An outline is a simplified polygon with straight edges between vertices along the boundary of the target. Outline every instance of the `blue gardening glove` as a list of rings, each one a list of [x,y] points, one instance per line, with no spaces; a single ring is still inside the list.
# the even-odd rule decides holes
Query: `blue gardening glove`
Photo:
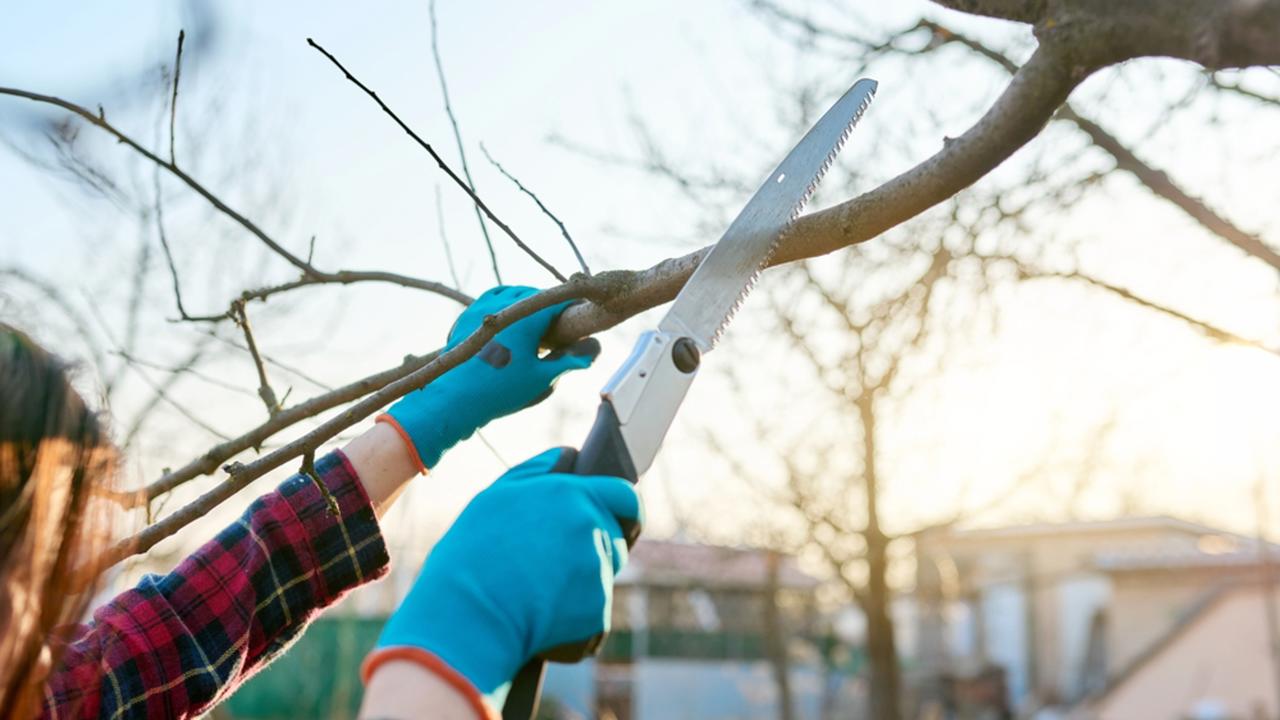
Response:
[[[451,671],[461,675],[495,707],[501,707],[513,677],[524,663],[537,654],[559,646],[585,641],[609,630],[613,579],[626,562],[628,550],[619,519],[641,522],[642,508],[634,487],[620,478],[566,474],[577,454],[573,449],[557,448],[541,454],[512,469],[473,499],[428,557],[412,590],[388,621],[362,672],[366,680],[380,663],[395,659],[416,660],[449,680]]]
[[[412,450],[421,473],[436,465],[445,451],[471,435],[490,421],[537,403],[549,396],[558,377],[568,371],[589,367],[601,350],[597,340],[586,339],[539,359],[539,343],[552,323],[574,300],[539,311],[504,328],[477,354],[421,389],[407,394],[376,420],[394,425]],[[485,292],[463,311],[451,329],[445,349],[452,349],[480,327],[486,317],[538,292],[535,288],[519,286],[498,286]]]

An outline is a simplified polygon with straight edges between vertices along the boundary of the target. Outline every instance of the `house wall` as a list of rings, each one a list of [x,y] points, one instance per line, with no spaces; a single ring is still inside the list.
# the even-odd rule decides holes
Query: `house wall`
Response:
[[[1152,572],[1118,573],[1113,576],[1113,594],[1109,612],[1107,635],[1107,654],[1113,671],[1124,669],[1161,637],[1168,633],[1187,612],[1214,590],[1218,581],[1214,574],[1201,571],[1186,570],[1181,572]]]
[[[1275,668],[1268,644],[1269,635],[1264,613],[1263,595],[1259,587],[1245,587],[1232,592],[1211,605],[1159,652],[1122,680],[1093,707],[1097,720],[1130,720],[1137,717],[1155,720],[1179,720],[1192,716],[1197,707],[1215,706],[1226,711],[1224,718],[1276,717],[1280,710],[1276,699]]]
[[[952,657],[951,661],[993,660],[1005,664],[1016,655],[1006,648],[996,651],[988,645],[994,634],[1006,639],[1016,633],[1012,625],[1021,624],[1028,647],[1017,667],[1010,667],[1010,701],[1016,706],[1028,699],[1066,701],[1078,696],[1081,686],[1082,664],[1091,614],[1112,602],[1112,585],[1107,576],[1093,570],[1094,557],[1104,552],[1195,547],[1201,533],[1175,527],[1155,525],[1100,529],[1096,527],[1021,535],[1014,533],[939,535],[920,537],[917,548],[917,593],[923,599],[971,598],[976,609],[991,605],[985,597],[991,593],[1007,596],[1015,586],[1026,600],[1020,614],[982,612],[979,644],[973,657]],[[1177,607],[1186,607],[1187,593],[1181,589],[1146,591],[1134,588],[1136,595],[1122,614],[1134,623],[1130,625],[1116,616],[1109,627],[1116,635],[1108,643],[1109,670],[1115,671],[1163,630],[1172,627]],[[921,626],[919,651],[934,653],[951,630]],[[922,610],[922,622],[943,622],[944,613]],[[1145,615],[1141,604],[1148,603]]]

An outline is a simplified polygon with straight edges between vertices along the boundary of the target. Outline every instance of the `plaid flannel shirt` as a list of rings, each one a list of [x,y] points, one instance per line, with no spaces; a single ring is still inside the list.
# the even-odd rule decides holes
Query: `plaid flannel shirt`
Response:
[[[58,668],[46,682],[43,716],[47,718],[187,718],[205,712],[287,648],[321,609],[334,603],[355,587],[385,575],[390,561],[369,498],[345,456],[335,451],[314,464],[317,474],[339,507],[336,516],[314,481],[303,475],[294,475],[275,490],[257,499],[242,516],[165,576],[151,575],[95,612],[91,623],[74,628],[65,639]]]

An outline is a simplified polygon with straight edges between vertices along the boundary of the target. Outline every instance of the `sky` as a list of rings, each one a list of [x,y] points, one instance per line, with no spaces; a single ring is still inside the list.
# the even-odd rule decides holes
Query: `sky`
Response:
[[[740,2],[532,3],[439,1],[439,49],[477,188],[508,223],[562,270],[575,264],[557,229],[483,158],[480,142],[564,219],[593,269],[639,268],[712,242],[745,194],[690,194],[646,173],[587,156],[642,157],[641,125],[669,160],[690,174],[760,179],[798,137],[791,90],[810,85],[826,104],[856,79],[854,62],[827,54],[800,54]],[[947,376],[900,409],[884,451],[895,483],[885,490],[890,529],[901,532],[953,510],[960,497],[993,497],[1028,468],[1061,462],[1061,476],[984,520],[1011,522],[1061,516],[1061,495],[1102,419],[1115,419],[1083,510],[1095,518],[1120,513],[1120,489],[1139,498],[1141,512],[1170,512],[1249,533],[1257,477],[1280,481],[1273,408],[1280,397],[1280,357],[1211,343],[1176,322],[1079,287],[1044,280],[1009,291],[997,336],[961,347]],[[218,5],[216,43],[184,61],[176,154],[198,176],[299,253],[315,235],[315,261],[324,268],[392,269],[448,282],[446,238],[464,289],[476,295],[493,281],[472,209],[417,146],[304,41],[310,36],[336,55],[452,162],[456,152],[433,64],[427,3],[399,2],[354,10],[349,3],[228,3]],[[1082,262],[1099,275],[1249,337],[1280,345],[1276,273],[1239,255],[1124,177],[1114,177],[1066,216],[1041,218],[1035,234],[1082,243]],[[727,411],[743,403],[780,417],[805,416],[798,380],[767,361],[777,338],[751,315],[764,305],[749,302],[723,353],[713,353],[644,488],[654,537],[684,533],[730,543],[749,540],[762,499],[706,448],[705,432],[717,432],[767,477],[771,452]],[[1229,216],[1266,237],[1276,238],[1273,111],[1226,99],[1162,111],[1196,82],[1185,64],[1129,66],[1090,80],[1073,100]],[[0,31],[0,83],[105,107],[110,119],[163,147],[164,108],[129,87],[142,69],[171,61],[177,29],[201,20],[184,5],[140,1],[126,11],[90,2],[68,9],[12,2]],[[40,150],[30,104],[0,98],[0,232],[0,265],[38,271],[120,336],[128,273],[140,243],[154,243],[127,213],[25,163],[12,148]],[[268,351],[327,384],[339,384],[438,345],[458,308],[449,301],[387,286],[308,290],[255,311],[255,328]],[[496,424],[452,454],[399,505],[388,527],[406,553],[421,552],[471,495],[508,466],[550,445],[575,443],[586,433],[598,389],[657,313],[649,312],[607,333],[598,366],[562,382],[552,402]],[[878,66],[881,92],[816,204],[829,204],[906,169],[968,126],[1000,89],[1001,71],[974,62],[888,63]],[[248,237],[164,180],[168,222],[189,306],[216,310],[243,287],[291,276]],[[173,396],[228,434],[262,419],[248,359],[232,354],[205,369],[247,393],[186,379]],[[798,5],[865,31],[908,25],[923,11],[1025,55],[1029,38],[999,23],[970,19],[920,3],[854,3],[847,14],[817,2]],[[135,482],[202,450],[216,439],[166,407],[142,434],[128,471]],[[173,300],[162,272],[146,286],[145,354],[175,363],[199,335],[169,321]],[[989,180],[1006,183],[1040,155],[1080,172],[1110,166],[1069,130],[1054,126],[1032,151],[1019,154]],[[546,286],[553,280],[495,233],[506,281]],[[85,129],[85,143],[147,186],[151,172]],[[141,373],[127,375],[115,409],[124,417],[151,395]],[[736,398],[716,366],[744,367],[759,397]],[[66,328],[32,315],[18,318],[58,342]],[[296,400],[320,389],[280,370]],[[239,506],[281,478],[278,472],[236,498]],[[208,534],[227,518],[217,513],[190,535]],[[1276,78],[1253,73],[1246,80],[1270,91]]]

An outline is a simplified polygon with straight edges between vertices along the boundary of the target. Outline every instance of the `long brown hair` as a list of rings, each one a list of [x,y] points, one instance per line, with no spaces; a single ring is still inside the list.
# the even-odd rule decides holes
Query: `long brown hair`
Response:
[[[44,678],[57,659],[55,631],[82,618],[92,595],[92,582],[85,590],[84,573],[98,575],[92,559],[93,548],[100,545],[89,510],[90,498],[105,490],[113,475],[114,456],[100,420],[72,387],[66,365],[19,331],[0,323],[0,584],[0,717],[30,717],[38,712]]]

